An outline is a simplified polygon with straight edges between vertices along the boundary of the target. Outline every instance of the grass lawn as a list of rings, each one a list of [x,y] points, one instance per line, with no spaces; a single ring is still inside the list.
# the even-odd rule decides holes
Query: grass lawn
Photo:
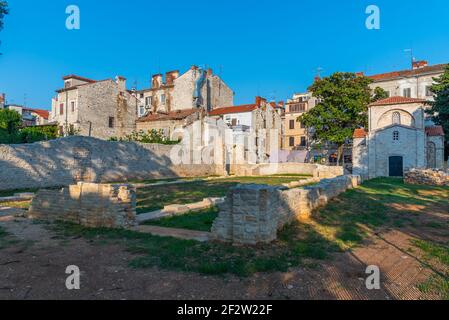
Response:
[[[245,184],[257,184],[280,185],[294,181],[298,181],[302,178],[306,178],[308,176],[290,176],[286,177],[270,176],[265,177],[233,177],[208,181],[204,181],[170,185],[155,186],[146,188],[139,188],[137,191],[137,213],[144,213],[162,209],[165,205],[176,204],[185,204],[198,202],[208,197],[225,197],[230,189],[240,183]]]
[[[123,230],[87,229],[77,225],[67,224],[52,225],[61,236],[82,236],[99,242],[103,241],[126,245],[128,250],[140,255],[130,262],[131,266],[137,268],[157,267],[165,269],[213,274],[233,274],[245,276],[258,272],[285,271],[296,266],[315,267],[320,260],[331,258],[333,253],[348,250],[357,246],[372,232],[387,228],[402,230],[416,227],[418,231],[422,228],[423,219],[432,219],[432,213],[436,211],[449,212],[449,187],[416,186],[406,185],[399,179],[376,179],[365,183],[359,188],[347,191],[315,213],[314,217],[306,221],[292,223],[280,232],[277,241],[271,244],[254,247],[240,247],[214,242],[204,243],[159,237]],[[430,262],[448,264],[448,243],[426,242],[413,244],[427,253]],[[423,284],[422,290],[436,290],[440,292],[447,287],[447,277],[435,279],[435,283]],[[435,220],[433,228],[427,229],[445,233],[448,229],[448,220],[442,221]],[[167,225],[174,222],[164,221]]]
[[[28,210],[31,204],[31,201],[16,201],[14,202],[2,202],[0,203],[0,207],[8,207],[22,209]]]
[[[181,215],[163,218],[161,219],[149,221],[143,224],[149,225],[153,225],[162,227],[175,228],[194,230],[201,231],[210,231],[214,221],[218,216],[218,209],[214,207],[210,209],[196,212],[193,212]]]

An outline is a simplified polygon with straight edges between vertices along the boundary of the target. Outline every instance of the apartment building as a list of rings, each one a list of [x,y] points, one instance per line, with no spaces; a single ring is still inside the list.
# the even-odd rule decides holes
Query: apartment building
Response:
[[[36,109],[25,107],[24,106],[11,104],[4,107],[16,111],[21,115],[22,119],[23,126],[27,127],[30,126],[43,125],[48,124],[49,120],[49,111],[41,109]]]
[[[285,115],[283,119],[284,123],[284,127],[283,150],[299,150],[307,148],[309,143],[308,139],[309,137],[307,128],[302,123],[298,121],[298,118],[317,104],[317,99],[312,96],[312,93],[301,93],[297,94],[294,94],[292,98],[287,101],[285,108]]]
[[[75,134],[94,137],[101,139],[108,139],[112,137],[122,137],[135,131],[135,123],[137,116],[138,99],[131,92],[126,89],[126,78],[118,76],[114,79],[109,79],[98,81],[74,75],[71,75],[63,77],[64,84],[63,88],[57,90],[56,97],[52,99],[52,109],[49,121],[58,123],[61,135],[66,135]]]

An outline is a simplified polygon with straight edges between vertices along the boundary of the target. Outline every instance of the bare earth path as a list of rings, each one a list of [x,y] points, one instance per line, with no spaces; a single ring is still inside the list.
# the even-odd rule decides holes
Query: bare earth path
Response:
[[[81,238],[61,239],[41,225],[22,219],[11,220],[2,219],[0,226],[13,235],[7,239],[18,239],[22,241],[0,250],[0,299],[430,299],[439,297],[424,294],[415,287],[440,271],[430,266],[424,266],[418,252],[411,253],[409,249],[411,236],[398,230],[386,230],[367,239],[366,244],[350,252],[337,254],[330,260],[312,269],[296,268],[284,273],[258,274],[248,278],[207,276],[191,273],[176,272],[154,269],[132,269],[127,265],[134,256],[125,250],[125,246],[105,244],[100,245]],[[68,291],[65,286],[65,268],[70,265],[78,265],[81,270],[81,291]],[[379,265],[382,275],[381,290],[367,290],[365,286],[366,270],[367,265]]]

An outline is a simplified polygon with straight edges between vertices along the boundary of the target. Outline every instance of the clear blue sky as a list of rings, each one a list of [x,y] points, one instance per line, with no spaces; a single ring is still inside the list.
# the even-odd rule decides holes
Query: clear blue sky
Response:
[[[249,103],[257,94],[279,100],[288,98],[295,92],[305,91],[320,66],[325,76],[337,71],[364,71],[370,74],[408,68],[410,58],[403,50],[412,47],[416,58],[428,60],[432,64],[449,62],[449,1],[445,0],[315,0],[256,0],[172,0],[168,1],[139,0],[117,1],[95,0],[39,0],[9,0],[11,14],[6,18],[5,28],[0,34],[0,53],[0,92],[6,92],[9,102],[22,104],[26,93],[28,106],[49,109],[55,89],[62,86],[61,76],[73,73],[95,79],[111,78],[118,74],[128,77],[128,87],[136,80],[139,88],[148,87],[151,74],[176,69],[184,71],[194,64],[211,66],[236,93],[235,103]],[[78,5],[81,11],[81,30],[71,32],[65,28],[65,8],[72,3]],[[366,30],[365,25],[365,8],[372,3],[380,7],[381,13],[381,30]]]

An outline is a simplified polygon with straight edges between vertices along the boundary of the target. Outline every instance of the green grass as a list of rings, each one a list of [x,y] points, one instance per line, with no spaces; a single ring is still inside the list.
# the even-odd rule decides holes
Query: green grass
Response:
[[[235,274],[241,276],[247,276],[257,272],[287,271],[290,267],[303,266],[316,266],[320,260],[331,258],[333,253],[351,249],[361,244],[368,235],[381,228],[421,227],[419,217],[435,210],[448,210],[449,187],[407,186],[399,179],[375,179],[365,183],[359,188],[348,191],[329,203],[327,206],[316,211],[311,219],[295,223],[284,228],[278,235],[278,240],[270,244],[251,247],[241,247],[212,242],[204,243],[159,237],[122,230],[90,229],[68,224],[57,224],[57,231],[63,236],[83,236],[99,243],[113,242],[126,245],[129,251],[139,255],[129,263],[132,267],[139,268],[157,267],[164,269],[212,274]],[[199,191],[199,197],[203,197],[204,188],[208,187],[209,197],[223,192],[222,180],[211,184],[201,184],[198,191],[193,183],[186,189],[177,192],[188,192],[189,196]],[[206,220],[210,221],[209,217],[194,216],[185,222],[181,217],[165,220],[163,224],[173,226],[198,226]],[[440,261],[447,261],[447,252],[445,248],[430,246],[426,250],[431,254],[437,256]],[[412,206],[420,205],[418,212]],[[444,290],[444,283],[437,279],[441,285]]]
[[[34,193],[38,191],[38,189],[16,189],[14,190],[6,190],[0,191],[0,197],[7,197],[14,196],[14,194],[19,193]]]
[[[172,204],[187,204],[201,201],[205,198],[212,197],[222,197],[226,196],[230,189],[240,183],[245,184],[258,184],[279,185],[290,182],[299,180],[298,177],[276,177],[268,176],[266,177],[233,177],[207,181],[195,181],[190,183],[167,185],[156,186],[145,188],[139,188],[137,191],[137,213],[142,213],[154,211],[162,209],[164,206]]]
[[[0,202],[0,207],[8,207],[22,209],[26,209],[26,210],[30,207],[31,203],[30,201],[17,201],[13,202]]]
[[[173,228],[177,228],[201,231],[210,231],[214,221],[218,216],[218,208],[212,208],[211,209],[195,212],[193,212],[182,215],[164,218],[156,220],[146,222],[145,225],[153,225],[163,227]]]

